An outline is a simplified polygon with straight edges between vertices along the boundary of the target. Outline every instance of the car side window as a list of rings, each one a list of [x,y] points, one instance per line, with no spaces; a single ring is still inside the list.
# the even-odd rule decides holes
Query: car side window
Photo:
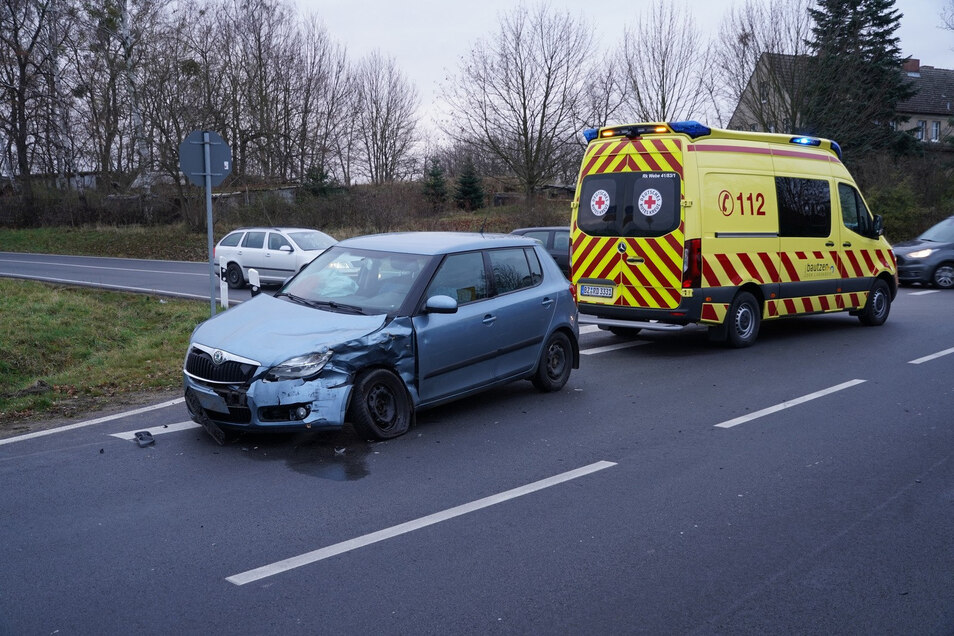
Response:
[[[533,248],[524,248],[531,272],[532,283],[535,284],[542,280],[543,275],[542,270],[542,265],[536,252]]]
[[[268,234],[268,250],[280,250],[284,246],[291,248],[291,245],[285,237],[275,231]]]
[[[549,231],[532,231],[530,232],[526,232],[523,236],[529,238],[534,239],[538,241],[546,247],[549,236]]]
[[[554,232],[554,243],[553,248],[559,250],[568,250],[570,243],[569,231],[561,231],[563,230]]]
[[[220,246],[229,247],[237,247],[245,232],[234,232],[221,239]]]
[[[248,248],[256,248],[260,249],[263,248],[265,239],[265,232],[255,231],[251,231],[246,234],[244,241],[242,242],[242,246]]]
[[[779,217],[779,237],[828,237],[831,233],[831,205],[829,182],[825,180],[788,177],[775,177]]]
[[[486,278],[482,254],[478,251],[448,255],[437,271],[428,288],[426,295],[429,298],[436,295],[445,295],[455,299],[460,305],[487,298],[488,294]]]
[[[531,271],[527,253],[523,248],[490,249],[488,253],[494,278],[494,283],[497,295],[505,293],[533,285],[535,281]]]
[[[872,233],[872,221],[869,213],[857,190],[848,184],[839,183],[838,188],[843,220],[845,227],[859,234],[868,235]]]

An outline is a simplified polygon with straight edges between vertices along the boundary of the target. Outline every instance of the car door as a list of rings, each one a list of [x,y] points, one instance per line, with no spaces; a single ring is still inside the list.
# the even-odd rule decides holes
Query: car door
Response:
[[[263,276],[266,272],[266,263],[264,258],[266,231],[247,231],[238,251],[238,259],[246,274],[246,278],[248,278],[248,270],[252,268],[256,269]]]
[[[425,292],[425,298],[440,295],[449,296],[457,301],[458,307],[454,314],[422,313],[413,318],[416,340],[418,384],[421,403],[433,402],[454,396],[490,383],[494,377],[494,364],[497,334],[495,306],[497,301],[489,297],[489,289],[482,251],[446,255]]]
[[[296,273],[297,259],[290,241],[279,232],[271,231],[268,236],[264,253],[264,265],[268,276],[277,279],[284,280]]]

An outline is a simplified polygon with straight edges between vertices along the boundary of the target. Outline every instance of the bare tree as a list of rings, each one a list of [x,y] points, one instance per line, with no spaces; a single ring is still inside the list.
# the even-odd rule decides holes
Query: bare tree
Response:
[[[657,0],[639,15],[634,26],[626,30],[623,43],[618,53],[626,90],[624,111],[635,121],[666,121],[692,119],[702,115],[707,104],[707,92],[703,74],[709,71],[709,46],[696,26],[688,5],[662,0]]]
[[[518,179],[529,197],[541,186],[561,172],[562,166],[577,159],[578,146],[574,141],[585,73],[592,37],[588,26],[575,21],[568,13],[554,13],[544,4],[532,10],[520,6],[501,17],[498,32],[486,40],[479,41],[464,59],[458,73],[444,90],[450,118],[441,125],[450,138],[473,146],[479,154],[487,153],[499,158]]]
[[[417,90],[404,76],[397,67],[393,58],[387,58],[376,50],[362,61],[356,72],[355,83],[358,98],[356,118],[358,127],[357,133],[363,154],[365,174],[374,184],[387,183],[406,178],[413,172],[411,151],[416,129],[416,112],[419,102]]]
[[[804,59],[810,52],[807,42],[811,35],[811,21],[808,9],[814,0],[747,0],[744,5],[733,8],[723,21],[721,31],[724,35],[715,43],[712,67],[716,70],[712,92],[720,123],[731,126],[754,125],[762,131],[790,131],[799,127],[806,97],[804,89]]]

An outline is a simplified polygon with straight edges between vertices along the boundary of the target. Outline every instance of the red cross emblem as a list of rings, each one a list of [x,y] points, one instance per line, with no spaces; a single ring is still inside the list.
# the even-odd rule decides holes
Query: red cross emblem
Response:
[[[608,192],[602,189],[596,191],[591,198],[591,202],[590,205],[592,213],[597,216],[603,216],[608,210],[610,206],[610,198]]]
[[[658,190],[650,188],[643,191],[639,196],[638,205],[639,209],[644,216],[653,216],[660,211],[662,204],[662,195]]]

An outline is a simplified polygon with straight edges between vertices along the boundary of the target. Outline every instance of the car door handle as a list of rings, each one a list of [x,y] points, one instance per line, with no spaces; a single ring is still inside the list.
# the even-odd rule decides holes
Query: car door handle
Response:
[[[554,300],[548,297],[545,297],[542,302],[542,304],[545,308],[549,309],[554,304]]]
[[[826,248],[827,247],[831,247],[835,246],[835,243],[833,241],[829,241],[825,243]]]
[[[491,314],[488,314],[484,316],[482,320],[483,324],[490,326],[494,324],[496,320],[496,316]]]
[[[851,247],[851,243],[847,241],[843,243],[843,247]]]

